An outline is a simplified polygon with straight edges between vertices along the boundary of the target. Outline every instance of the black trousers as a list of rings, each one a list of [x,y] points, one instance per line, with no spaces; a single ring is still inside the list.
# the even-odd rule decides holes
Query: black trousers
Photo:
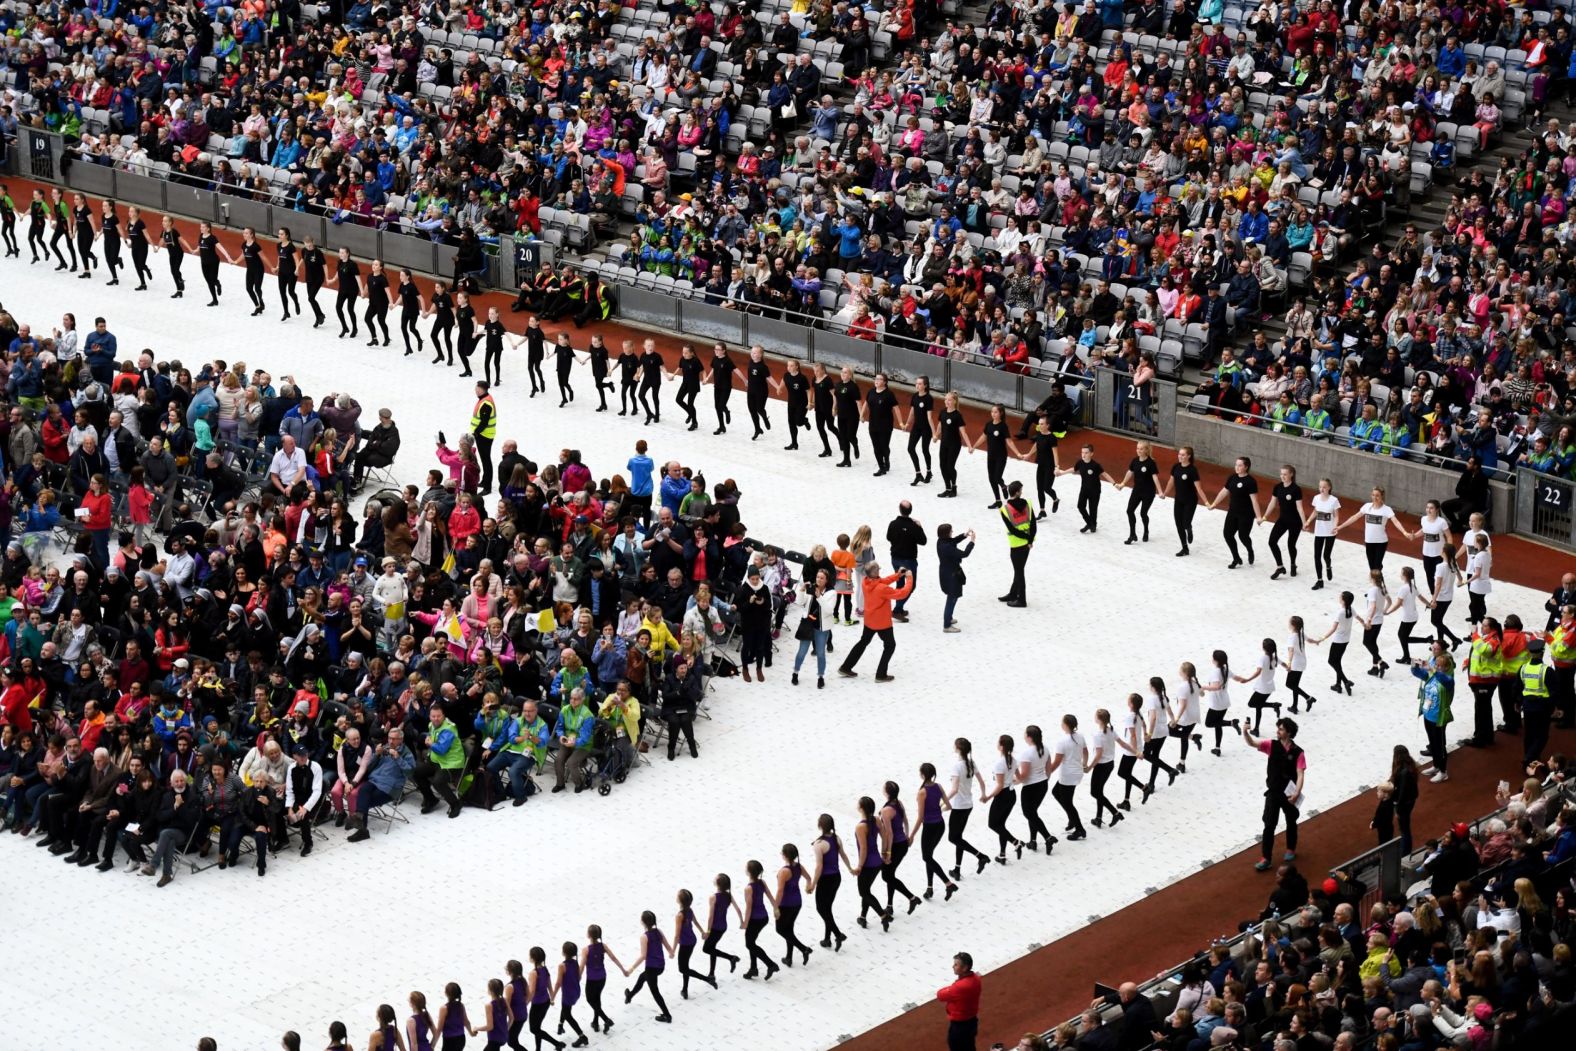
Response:
[[[676,397],[676,402],[686,415],[686,423],[693,425],[699,424],[696,409],[696,402],[700,388],[681,385]],[[626,389],[633,393],[633,387]],[[632,397],[631,404],[632,409],[634,400]]]
[[[1093,530],[1097,527],[1098,511],[1101,495],[1100,488],[1096,485],[1092,487],[1081,485],[1077,502],[1077,508],[1088,529]]]
[[[147,263],[149,250],[147,242],[143,240],[133,240],[131,244],[131,254],[134,270],[139,278],[139,284],[145,285],[147,281],[153,277],[152,272]]]
[[[1142,493],[1136,490],[1130,494],[1126,511],[1129,524],[1130,538],[1137,538],[1137,523],[1141,518],[1143,525],[1143,537],[1147,541],[1149,532],[1149,511],[1156,497],[1155,491],[1151,491]]]
[[[824,926],[824,939],[829,940],[834,936],[840,940],[844,937],[836,922],[833,909],[842,878],[840,873],[825,873],[816,881],[815,894],[815,906]]]
[[[335,302],[336,315],[341,326],[341,335],[347,334],[354,338],[359,333],[359,325],[356,310],[357,294],[353,286],[350,290],[340,289]]]
[[[933,887],[936,878],[939,877],[944,885],[950,883],[944,868],[935,856],[935,851],[944,838],[946,831],[945,824],[939,820],[933,823],[923,824],[921,832],[921,855],[924,862],[927,887]]]
[[[1294,852],[1297,846],[1299,809],[1287,798],[1281,789],[1266,790],[1263,817],[1263,830],[1261,840],[1261,855],[1266,861],[1270,859],[1279,818],[1282,813],[1286,818],[1286,847],[1288,852]]]
[[[1474,701],[1474,741],[1485,744],[1492,741],[1494,733],[1493,705],[1496,683],[1471,683],[1470,687]]]
[[[494,468],[491,454],[494,438],[473,435],[476,448],[476,454],[481,470],[479,491],[486,493],[493,489]]]
[[[1051,789],[1051,795],[1062,808],[1067,817],[1068,825],[1075,833],[1082,834],[1085,830],[1074,801],[1077,785],[1058,782]]]
[[[1282,556],[1280,546],[1280,539],[1285,536],[1290,567],[1294,572],[1297,565],[1297,545],[1301,527],[1300,523],[1295,524],[1290,520],[1294,515],[1282,514],[1277,517],[1269,538],[1269,545],[1277,567],[1282,567]]]
[[[964,838],[964,833],[972,812],[972,808],[959,809],[955,808],[949,812],[948,823],[948,838],[955,848],[955,867],[960,866],[965,852],[981,860],[987,859],[985,855]]]
[[[693,730],[694,712],[683,712],[668,717],[666,721],[668,736],[668,755],[670,759],[675,757],[681,733],[684,738],[692,757],[699,757]]]
[[[994,501],[1004,500],[1006,496],[1006,484],[1004,476],[1007,459],[1005,449],[999,452],[987,450],[987,474]]]
[[[907,449],[916,473],[930,474],[932,468],[930,446],[932,435],[928,427],[920,427],[916,419],[915,426],[911,427],[907,444]],[[923,457],[923,472],[921,468],[921,457]]]
[[[1151,765],[1151,769],[1148,787],[1150,791],[1154,790],[1159,772],[1164,770],[1172,780],[1176,775],[1176,770],[1161,759],[1161,755],[1167,736],[1157,736],[1150,739],[1143,747],[1143,758]]]
[[[277,288],[285,316],[289,316],[292,304],[297,315],[302,313],[298,291],[298,277],[294,271],[281,270],[276,276]]]
[[[887,676],[890,659],[895,649],[895,638],[893,630],[890,626],[882,629],[875,629],[865,626],[860,639],[849,653],[842,664],[840,670],[852,671],[859,661],[873,638],[880,636],[882,643],[882,653],[876,669],[877,678]]]
[[[1009,555],[1013,571],[1013,579],[1008,592],[1009,600],[1015,602],[1026,602],[1026,587],[1025,572],[1027,560],[1032,549],[1030,545],[1026,544],[1020,546],[1009,548]]]
[[[1091,794],[1097,804],[1097,810],[1095,820],[1098,825],[1105,810],[1110,810],[1114,820],[1118,813],[1117,808],[1105,794],[1105,788],[1112,774],[1115,764],[1112,760],[1097,764],[1093,767],[1090,788]]]
[[[1234,562],[1240,562],[1239,543],[1245,548],[1248,560],[1251,564],[1254,558],[1254,550],[1251,538],[1253,519],[1251,513],[1228,511],[1223,528],[1223,535]]]
[[[265,307],[265,300],[263,294],[263,285],[264,271],[261,265],[256,266],[246,266],[245,271],[244,284],[247,294],[256,309],[261,309]]]
[[[1024,785],[1020,794],[1020,807],[1029,829],[1029,842],[1033,843],[1042,839],[1049,845],[1053,837],[1040,815],[1039,811],[1045,797],[1049,790],[1049,784],[1046,780],[1034,783],[1028,783]]]
[[[892,431],[891,427],[870,427],[868,433],[870,443],[878,469],[884,472],[890,470],[890,454]]]
[[[1332,558],[1335,541],[1335,537],[1331,536],[1323,537],[1315,536],[1314,541],[1314,553],[1316,573],[1319,580],[1333,579],[1333,571]]]
[[[639,404],[641,408],[647,415],[649,422],[660,422],[660,387],[653,383],[643,383],[639,389]]]
[[[816,411],[815,416],[815,428],[823,446],[823,455],[831,455],[831,440],[832,422],[830,414]]]
[[[212,259],[200,255],[200,269],[206,286],[210,294],[211,300],[218,301],[222,289],[220,280],[219,261],[216,256]]]
[[[1189,500],[1176,499],[1173,506],[1173,517],[1178,537],[1185,551],[1193,541],[1193,521],[1197,508],[1197,498]]]
[[[168,253],[168,264],[172,279],[178,293],[184,293],[185,283],[181,272],[184,258],[184,253],[173,251]]]
[[[455,775],[449,770],[439,766],[430,759],[424,759],[416,764],[414,771],[414,779],[426,805],[436,804],[439,796],[451,807],[459,807],[459,800],[454,787]]]
[[[756,437],[772,427],[767,410],[768,394],[764,391],[751,391],[747,393],[747,409]]]
[[[731,386],[719,385],[714,385],[713,391],[714,409],[718,429],[725,430],[727,424],[731,419],[731,413],[728,407],[728,403],[732,392]]]
[[[962,1020],[952,1020],[948,1022],[947,1043],[948,1051],[977,1051],[978,1017],[972,1019]]]
[[[326,317],[316,298],[323,285],[322,280],[316,280],[309,276],[305,283],[307,292],[307,302],[313,312],[315,324],[320,324],[325,321]]]
[[[939,464],[945,488],[950,491],[957,488],[957,463],[961,450],[961,446],[943,441],[940,449]]]

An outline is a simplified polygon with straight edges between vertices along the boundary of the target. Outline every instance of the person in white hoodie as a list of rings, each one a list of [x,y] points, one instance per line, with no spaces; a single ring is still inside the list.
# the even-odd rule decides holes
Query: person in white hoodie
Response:
[[[397,563],[393,557],[385,557],[382,564],[383,574],[378,577],[372,588],[372,595],[376,608],[384,619],[380,633],[385,649],[393,651],[407,624],[405,608],[408,597],[408,590],[405,578],[398,572]]]

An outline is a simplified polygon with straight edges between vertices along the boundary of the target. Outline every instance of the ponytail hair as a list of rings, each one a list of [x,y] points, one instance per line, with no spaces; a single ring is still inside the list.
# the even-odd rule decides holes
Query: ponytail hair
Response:
[[[1213,663],[1219,667],[1222,673],[1223,677],[1229,676],[1229,660],[1225,651],[1218,649],[1213,651],[1211,656]]]
[[[1010,759],[1014,749],[1015,742],[1012,736],[1008,734],[1001,734],[998,738],[998,751],[1004,757]]]
[[[1158,676],[1150,677],[1149,684],[1151,689],[1160,700],[1164,702],[1169,700],[1166,685],[1163,679]]]
[[[1202,694],[1201,686],[1198,680],[1195,666],[1190,662],[1184,661],[1181,666],[1181,672],[1184,677],[1187,684],[1195,695]]]
[[[936,777],[936,769],[934,765],[928,761],[921,764],[919,772],[923,782],[927,784],[933,782]]]
[[[1370,572],[1370,581],[1377,586],[1381,592],[1382,596],[1387,599],[1390,597],[1386,583],[1381,569],[1375,569]]]
[[[897,783],[890,780],[884,783],[884,792],[888,802],[892,802],[897,799],[899,792],[899,787]]]
[[[1351,619],[1353,615],[1353,607],[1354,597],[1352,591],[1343,591],[1340,595],[1339,600],[1341,607],[1341,616],[1345,619]]]
[[[1063,716],[1062,723],[1069,733],[1073,733],[1077,732],[1078,720],[1075,714],[1068,713]]]
[[[1045,754],[1043,742],[1043,736],[1040,726],[1031,723],[1025,730],[1025,734],[1031,741],[1035,747],[1037,756],[1043,758]]]
[[[1300,650],[1306,650],[1306,642],[1304,624],[1303,619],[1297,615],[1293,615],[1290,619],[1290,623],[1295,635],[1297,645]]]
[[[1104,708],[1098,708],[1095,712],[1095,719],[1098,726],[1103,730],[1109,730],[1111,719],[1109,711]]]
[[[1262,645],[1264,654],[1268,656],[1273,666],[1278,661],[1278,648],[1273,638],[1267,637],[1263,639]]]
[[[975,773],[975,766],[972,756],[972,745],[968,738],[960,737],[955,740],[955,748],[965,764],[965,777],[973,777]]]

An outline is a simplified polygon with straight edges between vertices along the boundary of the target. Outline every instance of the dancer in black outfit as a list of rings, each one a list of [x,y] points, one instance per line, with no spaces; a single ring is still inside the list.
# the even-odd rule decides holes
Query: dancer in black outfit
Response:
[[[246,226],[243,231],[241,254],[245,270],[245,289],[254,306],[251,316],[259,316],[265,312],[266,306],[263,290],[263,282],[265,270],[262,253],[262,245],[256,238],[255,229]]]
[[[434,343],[435,351],[434,364],[443,364],[447,355],[447,365],[454,365],[454,348],[453,333],[456,323],[453,298],[446,283],[440,280],[435,282],[433,297],[426,309],[426,315],[434,319],[429,334]]]
[[[949,391],[944,395],[942,411],[938,417],[939,463],[944,487],[939,496],[945,498],[957,498],[957,460],[962,449],[966,447],[972,452],[974,447],[969,437],[965,419],[959,408],[957,393]]]
[[[769,364],[764,359],[764,348],[759,344],[754,344],[750,349],[745,371],[746,395],[746,405],[754,431],[752,441],[771,429],[771,425],[767,409],[771,390],[781,391],[783,385],[772,376]]]
[[[387,323],[387,315],[390,305],[390,283],[381,261],[374,259],[370,265],[370,269],[365,281],[367,304],[363,317],[367,324],[370,338],[366,345],[370,347],[378,346],[377,331],[380,326],[383,332],[381,346],[390,346],[391,338]]]
[[[783,862],[778,872],[775,896],[778,908],[775,930],[784,941],[786,953],[782,963],[790,968],[794,966],[794,951],[801,952],[801,965],[807,965],[812,949],[798,938],[795,929],[797,918],[802,909],[803,896],[813,884],[799,859],[799,852],[796,844],[784,844],[780,852]],[[805,885],[801,891],[801,882]]]
[[[939,877],[945,888],[944,901],[949,901],[958,888],[934,854],[946,834],[945,814],[950,808],[945,793],[936,781],[937,773],[934,764],[925,761],[918,770],[921,780],[916,799],[916,813],[920,814],[921,826],[920,849],[925,868],[927,888],[923,895],[927,900],[933,898],[935,881]]]
[[[458,351],[462,367],[461,377],[471,377],[470,360],[478,340],[475,310],[470,303],[468,294],[458,290],[455,294],[456,312],[456,330],[458,338]]]
[[[291,315],[291,306],[294,306],[296,315],[303,314],[297,289],[298,285],[297,257],[300,249],[294,244],[288,227],[280,227],[277,233],[276,266],[275,270],[278,292],[283,310],[282,320],[287,321]]]
[[[727,423],[731,421],[731,413],[728,408],[728,402],[733,390],[733,377],[737,368],[721,342],[714,344],[713,355],[705,380],[713,385],[714,410],[718,424],[713,435],[720,435],[726,432]]]
[[[620,410],[618,416],[633,415],[638,409],[638,389],[639,356],[634,349],[634,342],[627,339],[622,341],[620,354],[616,360],[619,372]]]
[[[841,370],[839,379],[834,391],[837,436],[842,458],[836,466],[846,468],[852,466],[850,457],[859,458],[858,426],[861,416],[862,396],[851,367],[845,365]]]
[[[29,226],[27,240],[32,257],[31,264],[37,264],[41,259],[48,261],[49,251],[44,235],[49,207],[41,190],[34,190],[29,206]],[[129,211],[136,212],[134,205]]]
[[[678,405],[686,412],[687,431],[694,431],[699,428],[696,403],[703,380],[705,369],[704,363],[699,359],[691,345],[686,343],[681,347],[680,358],[676,369],[680,384],[676,399]]]
[[[823,450],[817,458],[829,458],[833,455],[829,432],[835,433],[834,413],[835,403],[835,382],[821,363],[814,364],[811,387],[813,392],[813,409],[817,433],[823,443]]]
[[[220,277],[220,254],[222,250],[219,240],[213,231],[210,223],[203,221],[199,223],[197,243],[195,247],[199,260],[200,271],[210,295],[209,307],[218,306],[222,288]]]
[[[400,317],[399,326],[405,348],[405,356],[410,356],[417,352],[424,350],[424,341],[417,327],[418,320],[426,308],[425,299],[408,268],[401,268],[398,275],[399,281],[396,291],[400,306]],[[411,348],[411,338],[414,334],[416,341],[416,348]]]
[[[104,263],[110,274],[110,279],[106,284],[110,286],[119,285],[118,271],[122,267],[120,221],[113,201],[106,199],[101,204],[100,230],[104,248]],[[14,235],[8,234],[8,242],[14,246]],[[0,190],[0,199],[3,199],[3,190]],[[10,221],[14,227],[14,218]]]
[[[148,259],[151,245],[147,235],[147,226],[140,216],[140,210],[135,206],[129,206],[127,217],[127,241],[130,248],[133,268],[139,282],[134,291],[146,291],[147,283],[154,276],[148,265]]]
[[[1182,446],[1177,450],[1178,460],[1171,466],[1164,496],[1174,499],[1173,510],[1174,521],[1181,546],[1175,557],[1186,557],[1190,552],[1190,546],[1193,541],[1193,520],[1199,504],[1207,501],[1207,496],[1202,486],[1200,473],[1193,461],[1193,450],[1191,446]]]
[[[567,333],[559,332],[554,349],[556,360],[556,368],[557,382],[561,400],[560,409],[575,399],[575,393],[570,383],[571,370],[576,359],[576,355]]]
[[[869,440],[878,469],[873,473],[877,478],[890,472],[890,445],[895,424],[894,413],[897,408],[897,395],[888,385],[888,378],[884,372],[875,376],[871,388],[866,392],[861,412],[867,421]]]
[[[1042,416],[1037,418],[1035,432],[1033,436],[1036,466],[1036,484],[1039,509],[1037,517],[1043,519],[1047,517],[1046,500],[1048,495],[1051,502],[1051,513],[1055,513],[1059,508],[1060,501],[1054,489],[1054,480],[1060,467],[1058,454],[1059,438],[1052,429],[1048,418]]]
[[[934,397],[927,377],[921,376],[915,379],[915,390],[911,396],[908,413],[902,424],[908,432],[907,450],[916,475],[910,485],[915,486],[929,483],[932,477],[930,444],[935,435],[935,426],[932,416],[934,409]]]
[[[912,845],[912,830],[905,809],[899,798],[899,787],[896,782],[888,781],[884,785],[885,801],[879,814],[879,824],[885,846],[881,874],[887,890],[887,914],[892,915],[896,895],[901,894],[908,899],[908,914],[912,913],[921,903],[921,899],[910,891],[898,876],[898,871]]]
[[[337,293],[336,298],[336,315],[341,326],[340,338],[355,338],[360,334],[356,307],[357,300],[366,294],[364,281],[359,263],[352,258],[348,248],[342,247],[338,251],[336,270]]]
[[[15,235],[16,215],[14,201],[9,197],[8,187],[0,184],[0,237],[4,237],[5,257],[20,256],[20,249]]]
[[[1272,490],[1271,504],[1275,511],[1276,519],[1269,538],[1269,545],[1277,567],[1270,579],[1278,579],[1286,573],[1280,548],[1280,539],[1285,536],[1291,577],[1297,576],[1297,544],[1299,536],[1306,524],[1306,516],[1303,507],[1303,493],[1296,481],[1296,470],[1290,464],[1280,467],[1279,480]],[[1258,522],[1263,522],[1271,509],[1267,507]]]
[[[1131,489],[1126,511],[1129,527],[1129,535],[1123,544],[1130,545],[1138,542],[1137,524],[1140,517],[1143,523],[1142,542],[1149,542],[1149,512],[1157,495],[1158,463],[1153,459],[1151,443],[1141,440],[1136,443],[1135,454],[1117,487]]]
[[[489,307],[486,321],[482,326],[482,338],[484,347],[483,380],[493,386],[501,385],[501,364],[504,340],[508,333],[496,307]]]
[[[851,868],[847,853],[835,829],[835,822],[831,815],[823,813],[818,818],[818,835],[814,847],[816,862],[811,884],[815,897],[816,910],[823,923],[824,935],[819,944],[839,952],[846,938],[835,921],[834,905],[842,879],[842,872]]]
[[[156,250],[161,248],[167,253],[170,272],[176,291],[169,297],[176,300],[183,297],[185,284],[181,272],[185,251],[184,243],[180,237],[173,220],[170,216],[163,216],[161,223],[160,244],[155,246]]]
[[[640,406],[645,413],[645,425],[660,423],[660,398],[661,386],[665,373],[665,362],[657,348],[654,340],[649,338],[644,341],[642,353],[639,360],[641,368],[641,380],[638,399]]]
[[[784,450],[797,450],[799,446],[797,434],[800,429],[810,430],[809,414],[810,380],[804,375],[797,359],[789,358],[781,385],[786,392],[787,413],[790,442]]]
[[[1094,447],[1086,442],[1080,449],[1080,459],[1070,468],[1057,470],[1058,475],[1076,473],[1080,479],[1080,487],[1077,502],[1077,508],[1085,523],[1079,533],[1093,533],[1097,531],[1099,505],[1101,497],[1101,481],[1115,482],[1094,457]]]
[[[70,212],[60,189],[51,190],[50,207],[53,233],[50,239],[50,246],[58,260],[57,271],[67,269],[67,259],[60,249],[60,242],[64,241],[70,257],[69,270],[74,273],[78,267],[75,244],[71,232]]]
[[[1239,542],[1245,550],[1248,564],[1253,565],[1255,557],[1251,534],[1254,522],[1260,518],[1260,508],[1257,498],[1258,484],[1251,474],[1251,460],[1247,457],[1238,457],[1235,462],[1233,475],[1228,478],[1209,506],[1212,510],[1223,501],[1228,502],[1223,534],[1233,559],[1227,568],[1235,569],[1242,565]]]
[[[1001,404],[991,405],[988,419],[982,429],[982,434],[976,445],[984,444],[986,452],[987,474],[993,498],[988,509],[999,509],[1005,497],[1006,484],[1004,474],[1010,451],[1015,456],[1018,452],[1016,446],[1012,444],[1006,412]]]
[[[326,255],[311,236],[306,236],[301,251],[301,261],[307,293],[307,303],[311,307],[314,317],[313,329],[320,328],[326,321],[326,315],[317,301],[317,295],[326,282]]]
[[[614,385],[608,381],[610,362],[609,351],[602,336],[598,334],[592,336],[588,350],[588,355],[595,387],[599,400],[598,412],[608,412],[607,392],[614,389]]]
[[[528,377],[531,385],[529,397],[534,397],[538,393],[546,393],[547,387],[542,368],[546,352],[546,333],[540,326],[540,321],[535,314],[528,319],[525,335],[527,350]]]
[[[92,267],[98,265],[98,259],[92,248],[96,233],[92,220],[92,211],[83,194],[74,194],[72,211],[73,227],[81,269],[78,279],[91,279]]]

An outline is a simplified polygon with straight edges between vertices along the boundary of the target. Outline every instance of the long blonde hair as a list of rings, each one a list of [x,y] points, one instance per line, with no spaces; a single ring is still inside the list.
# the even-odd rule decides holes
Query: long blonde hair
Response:
[[[856,557],[872,544],[872,529],[867,523],[858,527],[851,541],[850,550]]]

